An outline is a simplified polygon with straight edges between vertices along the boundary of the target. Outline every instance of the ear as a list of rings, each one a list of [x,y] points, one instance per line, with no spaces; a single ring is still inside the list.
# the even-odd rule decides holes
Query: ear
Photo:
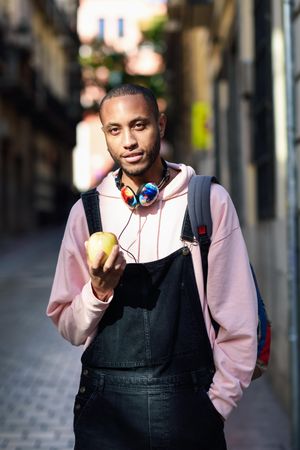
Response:
[[[163,113],[161,113],[158,120],[158,125],[161,139],[162,138],[163,138],[165,131],[167,120],[166,115]]]

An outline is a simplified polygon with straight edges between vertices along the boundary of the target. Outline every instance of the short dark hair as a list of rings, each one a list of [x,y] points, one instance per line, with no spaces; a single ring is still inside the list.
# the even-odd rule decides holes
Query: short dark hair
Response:
[[[159,110],[156,98],[154,94],[150,89],[140,85],[132,84],[124,84],[119,86],[112,88],[102,99],[99,106],[99,114],[101,114],[101,110],[103,105],[105,101],[111,98],[124,96],[131,95],[142,95],[148,103],[152,110],[156,119],[159,117]]]

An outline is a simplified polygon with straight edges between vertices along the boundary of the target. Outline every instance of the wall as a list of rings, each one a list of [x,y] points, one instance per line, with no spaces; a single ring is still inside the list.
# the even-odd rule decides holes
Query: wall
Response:
[[[45,0],[46,3],[39,0],[8,0],[0,3],[0,42],[1,46],[0,57],[1,68],[0,79],[0,202],[0,234],[4,235],[31,230],[40,225],[48,225],[62,219],[68,211],[72,195],[72,149],[75,143],[76,124],[81,114],[79,99],[80,77],[79,67],[76,63],[79,40],[68,24],[68,17],[58,10],[53,0]]]

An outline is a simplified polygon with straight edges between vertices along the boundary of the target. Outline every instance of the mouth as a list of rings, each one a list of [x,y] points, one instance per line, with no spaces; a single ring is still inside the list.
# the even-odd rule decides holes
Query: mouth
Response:
[[[127,162],[131,164],[138,162],[143,158],[143,153],[141,152],[133,152],[123,155],[123,159]]]

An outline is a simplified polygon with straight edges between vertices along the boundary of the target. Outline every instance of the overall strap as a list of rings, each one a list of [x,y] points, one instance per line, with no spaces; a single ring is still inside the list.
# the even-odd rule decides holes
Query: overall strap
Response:
[[[90,235],[94,233],[102,230],[102,226],[100,213],[99,202],[99,193],[96,188],[94,188],[81,194],[81,197],[83,204],[88,225]]]
[[[188,207],[187,205],[186,209],[182,226],[181,233],[181,240],[183,241],[187,241],[192,243],[195,242],[195,238],[192,229],[189,214]]]

